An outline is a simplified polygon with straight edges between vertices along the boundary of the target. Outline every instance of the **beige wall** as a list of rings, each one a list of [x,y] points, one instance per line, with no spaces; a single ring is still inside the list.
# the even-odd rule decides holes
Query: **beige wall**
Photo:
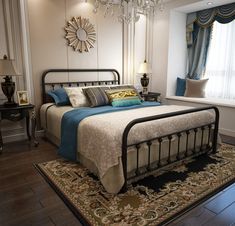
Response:
[[[154,23],[153,40],[152,75],[152,91],[160,92],[164,98],[167,92],[167,86],[169,85],[169,81],[167,84],[168,77],[168,73],[171,73],[168,69],[175,70],[175,68],[172,64],[172,59],[169,65],[168,59],[169,61],[169,54],[171,54],[171,49],[168,48],[178,45],[172,37],[171,39],[171,32],[175,32],[174,26],[175,26],[174,20],[178,20],[176,13],[174,10],[179,7],[184,6],[188,6],[197,2],[201,2],[201,0],[174,0],[170,1],[167,1],[163,11],[157,11],[155,17]],[[180,52],[177,57],[177,61],[181,63],[185,58],[185,50],[184,52],[185,46]],[[182,23],[182,19],[176,23]],[[179,72],[183,71],[180,67]],[[182,67],[185,68],[184,64]],[[172,82],[175,84],[175,81]],[[179,75],[183,73],[179,73]]]
[[[122,70],[122,24],[118,22],[116,18],[104,18],[102,11],[96,14],[92,13],[93,7],[90,3],[86,3],[80,0],[28,0],[28,9],[31,53],[32,67],[32,74],[34,86],[35,103],[38,108],[41,104],[41,75],[44,70],[55,68],[116,68],[121,74]],[[67,45],[67,40],[64,38],[65,34],[64,27],[66,26],[66,22],[75,16],[81,16],[89,19],[94,26],[96,31],[97,37],[95,44],[95,48],[90,49],[90,52],[79,53],[74,51],[72,48]]]

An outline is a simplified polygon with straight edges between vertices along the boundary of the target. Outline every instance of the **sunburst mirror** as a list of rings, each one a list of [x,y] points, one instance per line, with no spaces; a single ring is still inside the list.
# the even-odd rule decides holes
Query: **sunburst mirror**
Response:
[[[78,17],[74,17],[69,21],[67,22],[67,26],[65,27],[66,35],[65,37],[68,41],[68,45],[72,47],[73,47],[74,51],[78,51],[82,53],[83,51],[88,52],[89,52],[90,48],[94,48],[94,44],[96,40],[96,33],[94,27],[89,21],[89,19]]]

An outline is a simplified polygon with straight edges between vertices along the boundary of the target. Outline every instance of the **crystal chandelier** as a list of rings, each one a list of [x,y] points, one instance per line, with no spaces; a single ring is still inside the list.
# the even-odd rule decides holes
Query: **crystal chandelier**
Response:
[[[96,13],[101,5],[104,5],[105,9],[104,16],[110,15],[112,16],[117,13],[114,13],[114,7],[118,5],[118,11],[117,15],[119,23],[120,22],[126,22],[124,23],[128,24],[131,22],[137,22],[139,19],[141,14],[147,15],[151,13],[154,13],[157,7],[162,11],[163,9],[163,0],[95,0],[94,9],[94,13]]]

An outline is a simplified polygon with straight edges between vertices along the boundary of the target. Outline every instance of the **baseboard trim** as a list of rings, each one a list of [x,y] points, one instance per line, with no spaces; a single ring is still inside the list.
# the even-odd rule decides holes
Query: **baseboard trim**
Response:
[[[19,141],[27,139],[27,135],[25,133],[21,133],[19,134],[9,135],[3,136],[3,143],[9,143],[17,141]]]
[[[230,130],[221,128],[220,130],[219,128],[219,133],[221,133],[221,134],[233,137],[235,137],[235,131]]]
[[[9,143],[19,141],[28,139],[27,135],[25,134],[27,133],[20,133],[16,134],[11,134],[3,136],[3,143]],[[44,137],[45,135],[45,131],[43,130],[39,130],[35,132],[35,136],[38,137]]]
[[[36,135],[35,133],[36,137],[44,137],[45,135],[45,131],[43,130],[40,130],[36,131]]]

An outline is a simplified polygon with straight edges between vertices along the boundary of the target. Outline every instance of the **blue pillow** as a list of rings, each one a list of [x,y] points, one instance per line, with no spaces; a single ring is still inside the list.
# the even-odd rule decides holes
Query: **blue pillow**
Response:
[[[55,90],[49,91],[46,93],[53,98],[56,104],[56,105],[61,106],[70,105],[70,101],[68,96],[64,88],[60,88]]]
[[[113,101],[111,102],[113,103],[111,103],[113,107],[124,107],[128,106],[139,105],[141,104],[141,100],[138,98],[135,98],[131,99],[127,100],[129,99],[121,99]]]
[[[177,77],[177,81],[176,94],[174,95],[179,96],[184,96],[185,91],[186,87],[186,79],[184,79]]]

